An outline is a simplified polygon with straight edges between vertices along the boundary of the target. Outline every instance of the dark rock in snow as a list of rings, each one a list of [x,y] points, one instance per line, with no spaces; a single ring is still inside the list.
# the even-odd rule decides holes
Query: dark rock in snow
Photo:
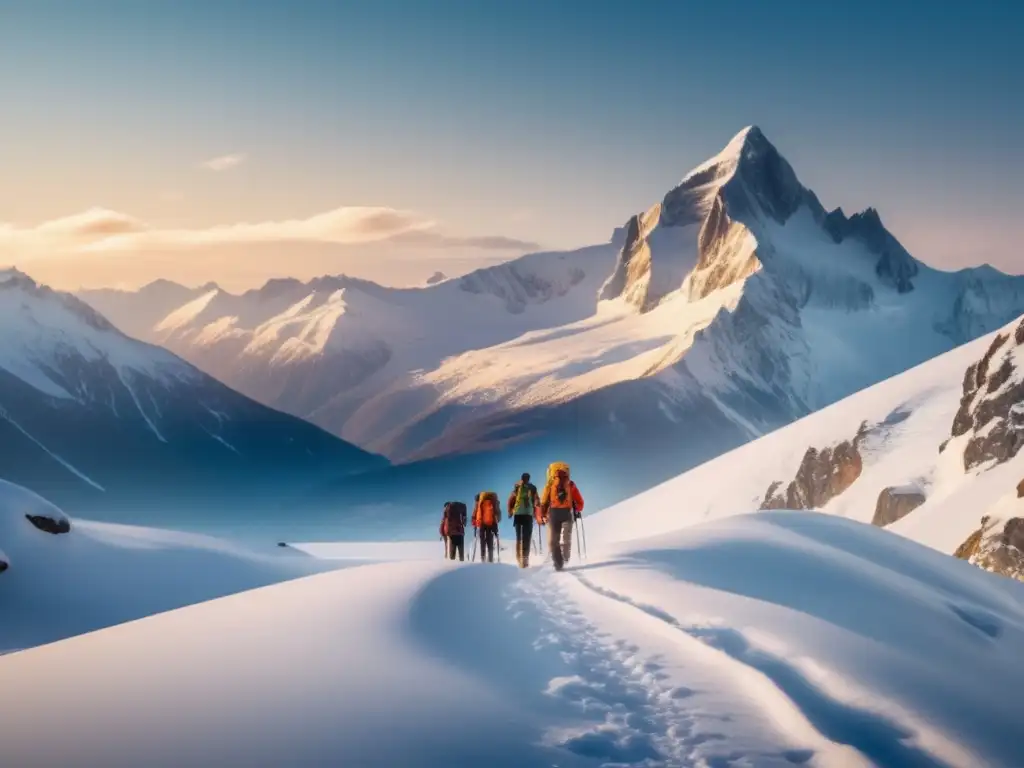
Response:
[[[70,532],[71,528],[70,521],[66,518],[55,518],[44,515],[40,515],[26,514],[25,517],[39,530],[52,534],[62,534]]]
[[[808,448],[793,481],[789,483],[784,494],[780,493],[782,483],[778,481],[771,483],[760,509],[783,509],[806,510],[820,508],[851,486],[859,477],[863,468],[863,461],[858,447],[865,433],[861,431],[852,441],[845,441],[837,445],[819,450],[813,447]]]
[[[887,487],[880,493],[872,521],[873,525],[883,527],[898,521],[920,506],[926,501],[926,497],[918,489],[911,487]]]
[[[1023,478],[1017,486],[1017,494],[1018,498],[1024,498],[1024,480]]]

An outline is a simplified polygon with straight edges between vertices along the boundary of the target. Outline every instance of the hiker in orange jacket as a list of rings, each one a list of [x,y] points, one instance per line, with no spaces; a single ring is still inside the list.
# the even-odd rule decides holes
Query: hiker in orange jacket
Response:
[[[477,529],[481,548],[481,562],[494,562],[495,539],[497,535],[501,512],[499,498],[495,492],[483,492],[479,496],[475,506],[472,518],[472,526]]]
[[[573,523],[581,517],[584,506],[583,497],[575,483],[569,478],[569,466],[560,462],[549,466],[549,479],[541,495],[540,501],[542,518],[549,526],[549,549],[555,569],[560,571],[570,559]]]

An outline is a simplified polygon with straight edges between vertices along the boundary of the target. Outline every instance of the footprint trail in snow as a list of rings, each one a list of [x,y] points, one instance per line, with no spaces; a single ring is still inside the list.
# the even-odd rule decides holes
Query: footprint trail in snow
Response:
[[[656,653],[644,653],[637,644],[603,630],[585,615],[584,609],[567,591],[576,582],[570,571],[557,575],[546,567],[523,575],[508,589],[509,609],[514,614],[525,608],[538,612],[548,627],[533,644],[539,652],[558,653],[575,674],[551,679],[545,693],[562,701],[580,716],[577,726],[551,728],[545,735],[545,741],[604,766],[642,766],[652,768],[675,766],[705,766],[719,768],[730,766],[790,766],[808,763],[815,751],[807,749],[751,750],[748,746],[731,744],[729,737],[712,727],[716,721],[724,725],[732,719],[728,713],[714,714],[692,704],[700,689],[675,682],[685,664]]]

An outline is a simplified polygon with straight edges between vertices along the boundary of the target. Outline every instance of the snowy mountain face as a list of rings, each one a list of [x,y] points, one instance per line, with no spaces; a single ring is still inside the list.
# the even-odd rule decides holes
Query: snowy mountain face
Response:
[[[497,470],[515,475],[558,454],[595,476],[600,504],[615,501],[993,330],[1024,311],[1024,278],[1006,276],[988,267],[954,273],[939,272],[912,258],[872,209],[848,217],[840,208],[828,212],[762,132],[755,127],[740,132],[723,151],[688,174],[661,202],[629,219],[609,244],[571,253],[536,254],[422,289],[399,291],[345,278],[273,284],[239,298],[215,290],[168,315],[147,335],[259,401],[311,420],[350,441],[413,468],[399,470],[402,477],[490,483],[485,474]],[[500,448],[501,459],[483,455]]]
[[[645,517],[636,536],[672,531],[676,528],[751,510],[812,510],[875,525],[1004,576],[1024,581],[1024,464],[1017,414],[1024,406],[1018,355],[1024,347],[1024,318],[1018,318],[996,332],[962,346],[723,455],[639,496],[635,502],[657,511]],[[622,532],[629,503],[609,508],[587,525],[593,541]]]
[[[436,280],[424,288],[393,289],[349,277],[324,277],[306,283],[288,279],[271,281],[260,289],[236,296],[215,287],[192,298],[154,322],[141,337],[171,349],[234,388],[268,405],[310,420],[342,436],[380,451],[393,420],[401,426],[425,408],[423,393],[417,390],[418,378],[450,357],[507,342],[535,329],[554,328],[592,316],[596,292],[615,259],[614,243],[569,253],[535,254],[455,279]],[[121,327],[138,317],[131,293],[83,295]],[[394,395],[409,402],[394,403]]]
[[[310,425],[271,410],[236,393],[167,351],[129,338],[78,298],[42,287],[17,271],[0,272],[0,476],[27,486],[75,509],[140,504],[149,509],[185,499],[206,499],[220,511],[232,504],[224,500],[237,494],[238,502],[275,487],[291,488],[327,473],[345,472],[381,466],[384,462]]]
[[[213,283],[197,288],[191,288],[166,280],[157,280],[135,291],[115,289],[92,289],[79,292],[78,297],[97,309],[107,317],[116,316],[118,328],[133,338],[146,338],[157,324],[172,311],[202,295],[216,289]]]

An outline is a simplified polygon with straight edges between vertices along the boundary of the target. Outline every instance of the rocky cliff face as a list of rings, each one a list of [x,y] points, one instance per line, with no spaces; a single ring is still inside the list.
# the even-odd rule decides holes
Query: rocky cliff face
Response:
[[[955,551],[955,556],[993,573],[1024,581],[1024,518],[1014,517],[1007,520],[985,516],[981,520],[981,526]]]
[[[877,501],[876,508],[872,521],[873,525],[884,527],[901,519],[911,512],[925,503],[926,498],[919,488],[912,486],[903,486],[899,487],[888,487],[882,490]]]
[[[1024,373],[1019,369],[1024,357],[1024,318],[1013,331],[998,334],[982,358],[965,372],[961,403],[952,425],[952,437],[967,436],[963,457],[965,469],[969,470],[989,462],[1002,463],[1014,458],[1024,444]]]
[[[877,275],[901,293],[910,292],[913,288],[912,278],[918,274],[919,268],[918,264],[892,234],[885,228],[877,211],[871,208],[847,218],[841,209],[838,208],[828,214],[825,221],[825,228],[837,244],[848,238],[858,239],[879,257],[875,269]]]
[[[598,295],[603,300],[622,298],[642,311],[650,310],[669,294],[685,286],[691,299],[700,299],[755,272],[760,267],[751,223],[765,216],[783,224],[802,204],[810,204],[823,221],[825,214],[814,195],[800,184],[793,169],[755,125],[738,133],[721,153],[692,171],[656,205],[630,219],[625,228],[626,239],[615,270]]]
[[[820,508],[851,486],[859,477],[863,469],[863,460],[859,448],[868,431],[865,423],[853,439],[819,450],[813,447],[808,448],[794,479],[782,490],[782,481],[772,482],[761,505],[762,510],[773,509],[808,510]]]

